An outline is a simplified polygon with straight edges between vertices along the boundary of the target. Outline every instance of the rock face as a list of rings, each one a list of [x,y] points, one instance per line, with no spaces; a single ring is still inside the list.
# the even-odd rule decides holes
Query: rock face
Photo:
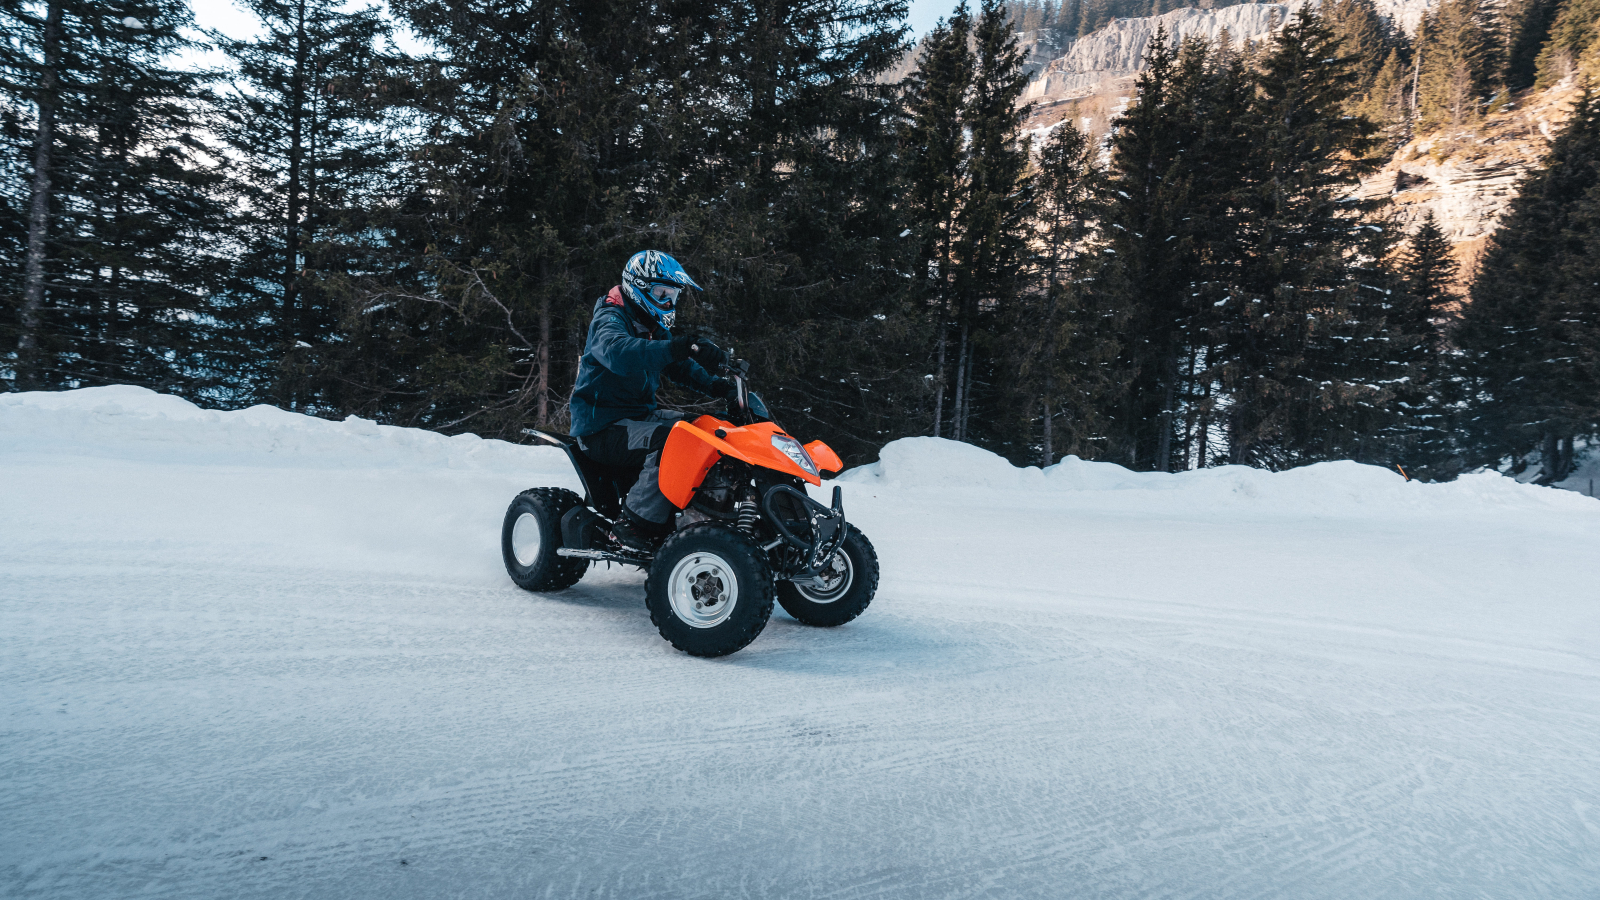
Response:
[[[1357,195],[1371,199],[1388,197],[1401,223],[1409,232],[1430,210],[1452,244],[1461,269],[1462,286],[1469,282],[1486,242],[1519,192],[1521,180],[1540,164],[1550,140],[1566,120],[1578,91],[1574,85],[1565,83],[1542,93],[1525,95],[1516,107],[1498,112],[1473,129],[1427,136],[1401,146],[1383,168],[1362,182]]]
[[[1469,280],[1490,234],[1518,192],[1520,181],[1541,161],[1551,137],[1566,119],[1577,88],[1568,85],[1520,98],[1515,107],[1496,113],[1469,130],[1428,136],[1402,145],[1385,166],[1363,182],[1357,194],[1367,198],[1389,197],[1402,225],[1409,231],[1430,210],[1455,247],[1464,283]],[[1144,57],[1156,32],[1163,27],[1173,39],[1200,37],[1215,41],[1226,31],[1234,43],[1268,40],[1275,29],[1313,0],[1289,0],[1279,3],[1252,3],[1216,9],[1186,8],[1155,17],[1116,20],[1101,30],[1073,41],[1051,59],[1052,49],[1025,35],[1022,47],[1033,75],[1023,98],[1036,110],[1028,125],[1039,135],[1066,116],[1098,139],[1133,98],[1134,76],[1144,68]],[[1439,0],[1378,0],[1378,11],[1412,34],[1421,18]]]
[[[1163,27],[1174,40],[1198,36],[1214,42],[1225,30],[1234,42],[1263,41],[1302,7],[1315,4],[1317,0],[1286,0],[1276,3],[1249,3],[1219,8],[1184,8],[1154,17],[1118,19],[1098,31],[1072,41],[1061,54],[1049,60],[1048,51],[1033,35],[1023,35],[1023,49],[1031,68],[1038,67],[1024,97],[1025,101],[1050,102],[1073,99],[1104,93],[1111,83],[1135,74],[1144,68],[1144,57],[1157,30]],[[1377,0],[1378,11],[1409,33],[1414,33],[1421,16],[1436,0]]]
[[[1163,26],[1171,37],[1179,40],[1195,36],[1215,41],[1225,29],[1235,42],[1263,39],[1309,0],[1291,0],[1285,3],[1235,5],[1221,9],[1184,8],[1156,17],[1117,19],[1100,30],[1071,42],[1063,55],[1051,61],[1030,81],[1023,99],[1029,101],[1055,101],[1089,96],[1103,91],[1107,83],[1133,75],[1144,68],[1144,57],[1156,32]]]

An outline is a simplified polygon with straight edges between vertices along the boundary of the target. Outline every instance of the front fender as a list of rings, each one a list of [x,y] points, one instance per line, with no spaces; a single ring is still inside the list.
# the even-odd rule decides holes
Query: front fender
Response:
[[[672,428],[661,453],[658,483],[662,494],[679,509],[686,508],[707,473],[723,454],[749,462],[745,455],[728,443],[685,421],[678,421]]]

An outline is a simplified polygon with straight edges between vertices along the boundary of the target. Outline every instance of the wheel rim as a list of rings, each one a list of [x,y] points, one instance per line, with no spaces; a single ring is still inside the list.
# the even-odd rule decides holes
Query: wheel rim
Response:
[[[818,574],[806,579],[797,579],[792,582],[798,591],[805,599],[818,604],[828,604],[836,601],[845,595],[853,584],[853,566],[848,555],[842,548],[835,551]]]
[[[537,559],[542,547],[542,533],[536,517],[531,513],[524,512],[520,515],[514,523],[511,540],[513,555],[519,565],[526,567],[533,565]]]
[[[696,552],[685,557],[674,566],[668,581],[669,600],[674,613],[680,620],[694,628],[712,628],[728,620],[737,602],[738,583],[732,567],[726,560],[714,553]]]

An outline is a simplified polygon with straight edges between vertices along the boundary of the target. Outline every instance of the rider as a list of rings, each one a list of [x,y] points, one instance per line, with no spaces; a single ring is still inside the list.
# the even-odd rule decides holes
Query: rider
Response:
[[[613,530],[619,541],[638,550],[654,547],[670,530],[675,507],[658,490],[659,457],[671,427],[684,414],[658,410],[655,396],[662,374],[705,395],[726,399],[736,391],[732,381],[709,374],[728,364],[729,354],[695,334],[671,335],[677,301],[684,289],[701,290],[677,261],[665,253],[651,250],[634,254],[622,271],[622,283],[596,302],[570,406],[572,432],[584,454],[603,465],[642,470],[623,503],[623,516]]]

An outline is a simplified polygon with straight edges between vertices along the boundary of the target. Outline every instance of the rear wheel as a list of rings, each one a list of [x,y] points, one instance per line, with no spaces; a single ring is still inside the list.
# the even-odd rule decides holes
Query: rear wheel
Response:
[[[879,576],[879,569],[875,550],[869,540],[852,526],[840,547],[823,565],[822,570],[817,576],[778,583],[777,600],[787,612],[802,624],[823,627],[837,626],[853,620],[867,608],[875,594]]]
[[[664,638],[676,648],[695,656],[712,657],[728,655],[748,645],[762,631],[771,615],[774,601],[773,575],[759,547],[745,535],[721,525],[703,524],[683,529],[668,537],[652,560],[646,586],[646,601],[652,620]]]
[[[557,556],[556,550],[561,547],[561,520],[564,514],[582,502],[572,491],[556,488],[534,488],[519,494],[508,508],[502,528],[502,555],[508,573],[516,584],[527,590],[544,592],[565,589],[577,583],[586,571],[588,560]]]

